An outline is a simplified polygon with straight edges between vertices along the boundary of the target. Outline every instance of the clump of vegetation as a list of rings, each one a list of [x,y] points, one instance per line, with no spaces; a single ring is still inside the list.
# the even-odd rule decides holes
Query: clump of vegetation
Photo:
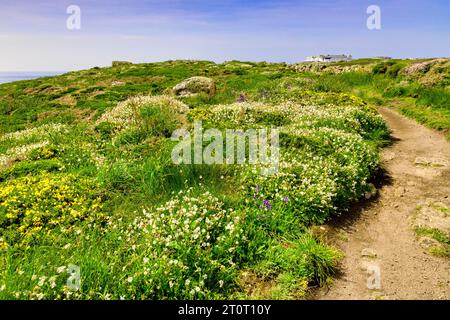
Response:
[[[428,251],[432,254],[438,256],[450,258],[450,237],[442,231],[436,228],[420,227],[416,227],[415,232],[418,237],[427,237],[432,239],[436,241],[438,245],[429,246]]]
[[[102,197],[95,182],[72,175],[54,175],[44,174],[37,176],[29,176],[8,181],[0,186],[0,234],[5,246],[29,247],[33,242],[43,238],[48,242],[51,236],[50,231],[56,232],[55,228],[62,233],[73,232],[75,222],[88,219],[92,221],[101,222]]]

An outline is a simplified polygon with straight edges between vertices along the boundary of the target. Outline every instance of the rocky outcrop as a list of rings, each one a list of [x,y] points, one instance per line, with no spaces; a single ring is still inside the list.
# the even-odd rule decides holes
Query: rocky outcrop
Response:
[[[178,84],[174,88],[173,86],[173,91],[176,96],[183,97],[187,97],[194,96],[200,93],[205,93],[209,95],[214,95],[216,88],[215,84],[213,80],[207,77],[196,76],[187,79]]]

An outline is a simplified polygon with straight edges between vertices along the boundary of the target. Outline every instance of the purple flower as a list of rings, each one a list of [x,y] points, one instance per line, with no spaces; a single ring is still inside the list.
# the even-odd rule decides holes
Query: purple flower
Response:
[[[270,202],[268,200],[264,200],[263,203],[265,207],[267,210],[271,210],[272,206]]]
[[[288,203],[289,199],[288,200],[288,196],[285,196],[283,199],[284,203]]]
[[[255,192],[260,192],[261,190],[262,189],[258,186],[256,186],[256,188]]]
[[[247,100],[244,94],[240,94],[240,95],[237,100],[237,102],[245,102]]]

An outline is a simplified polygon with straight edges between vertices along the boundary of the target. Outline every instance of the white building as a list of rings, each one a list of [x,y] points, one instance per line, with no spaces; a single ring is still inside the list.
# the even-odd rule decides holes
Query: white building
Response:
[[[352,55],[347,55],[341,54],[343,55],[327,55],[311,56],[307,57],[305,61],[310,62],[334,62],[349,61],[353,60]]]

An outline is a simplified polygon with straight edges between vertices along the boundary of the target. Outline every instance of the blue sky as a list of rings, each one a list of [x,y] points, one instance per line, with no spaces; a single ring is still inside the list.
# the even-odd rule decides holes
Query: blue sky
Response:
[[[218,61],[236,59],[243,60],[296,62],[303,60],[305,56],[324,53],[349,53],[356,57],[386,55],[396,57],[425,57],[450,56],[450,0],[419,1],[415,0],[317,0],[313,1],[291,0],[270,1],[236,0],[131,0],[127,1],[107,0],[0,0],[0,71],[73,70],[110,64],[112,60],[129,60],[135,62],[161,61],[171,59],[204,59]],[[67,7],[73,4],[81,7],[81,30],[70,30],[66,29]],[[381,8],[381,30],[367,30],[367,7],[374,4]]]

